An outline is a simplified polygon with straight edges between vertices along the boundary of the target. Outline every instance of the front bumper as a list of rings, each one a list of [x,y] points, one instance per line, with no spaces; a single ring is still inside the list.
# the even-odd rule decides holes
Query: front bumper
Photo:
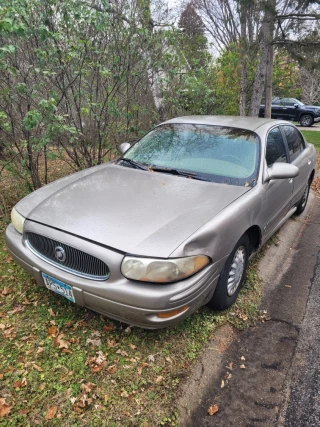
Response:
[[[58,240],[95,256],[99,258],[108,265],[111,273],[109,279],[104,281],[98,281],[77,276],[48,263],[30,251],[22,237],[11,224],[6,229],[6,241],[9,252],[19,265],[32,275],[40,286],[45,286],[41,273],[43,272],[71,286],[74,294],[76,304],[86,307],[109,317],[129,324],[145,328],[155,329],[177,324],[207,302],[212,296],[219,278],[220,272],[224,263],[224,258],[208,266],[193,276],[182,281],[170,284],[153,284],[131,281],[122,276],[120,268],[124,254],[54,229],[26,220],[24,230],[36,233]],[[187,310],[167,318],[162,318],[157,315],[181,309],[180,308],[188,306]]]

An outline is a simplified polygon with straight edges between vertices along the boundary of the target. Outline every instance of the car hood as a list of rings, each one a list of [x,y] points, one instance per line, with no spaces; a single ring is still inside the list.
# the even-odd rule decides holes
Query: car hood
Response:
[[[186,239],[220,211],[248,191],[251,187],[244,187],[206,182],[155,172],[144,171],[111,164],[107,164],[66,178],[41,189],[21,201],[17,206],[17,210],[29,219],[73,234],[123,252],[148,256],[167,257]]]
[[[309,109],[316,109],[320,110],[320,106],[308,105],[304,105],[304,108]]]

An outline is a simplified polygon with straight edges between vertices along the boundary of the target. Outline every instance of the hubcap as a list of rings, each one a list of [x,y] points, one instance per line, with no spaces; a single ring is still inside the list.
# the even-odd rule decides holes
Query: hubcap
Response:
[[[301,122],[302,126],[306,126],[307,127],[311,124],[312,120],[312,117],[308,115],[305,115],[307,116],[303,116],[301,119]]]
[[[227,292],[228,296],[232,296],[235,293],[239,286],[242,278],[243,276],[245,264],[246,256],[246,251],[244,247],[240,246],[235,253],[231,265],[228,278]]]
[[[302,208],[304,208],[307,202],[309,190],[309,185],[307,184],[305,191],[303,195],[302,204]]]

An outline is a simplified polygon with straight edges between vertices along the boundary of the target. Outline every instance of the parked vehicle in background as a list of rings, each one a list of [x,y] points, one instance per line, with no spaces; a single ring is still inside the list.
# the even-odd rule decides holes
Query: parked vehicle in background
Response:
[[[310,127],[316,122],[320,122],[320,106],[312,106],[303,104],[302,102],[294,98],[274,98],[272,101],[271,117],[275,119],[281,119],[286,120],[295,121],[299,122],[301,126],[306,127]],[[265,105],[260,105],[259,117],[264,117],[265,111]]]
[[[244,280],[249,259],[268,238],[294,213],[301,214],[305,208],[315,170],[316,156],[314,146],[307,143],[296,127],[286,122],[248,117],[207,116],[176,117],[159,125],[131,147],[127,142],[120,147],[123,154],[117,160],[82,171],[49,184],[20,201],[12,210],[12,222],[6,230],[7,247],[15,260],[36,279],[38,284],[51,290],[75,303],[127,323],[147,328],[160,328],[178,323],[205,304],[222,311],[234,303]]]

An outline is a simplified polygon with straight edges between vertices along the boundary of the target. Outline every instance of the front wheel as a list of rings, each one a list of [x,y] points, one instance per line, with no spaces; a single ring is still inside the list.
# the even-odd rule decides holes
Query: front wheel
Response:
[[[313,125],[314,121],[313,116],[309,114],[304,114],[306,115],[301,116],[300,121],[300,125],[304,127],[309,127]]]
[[[236,300],[239,292],[244,281],[248,263],[248,259],[250,254],[250,243],[247,235],[243,235],[234,248],[227,260],[222,271],[216,288],[213,296],[208,305],[212,308],[218,310],[224,310],[231,306]]]

